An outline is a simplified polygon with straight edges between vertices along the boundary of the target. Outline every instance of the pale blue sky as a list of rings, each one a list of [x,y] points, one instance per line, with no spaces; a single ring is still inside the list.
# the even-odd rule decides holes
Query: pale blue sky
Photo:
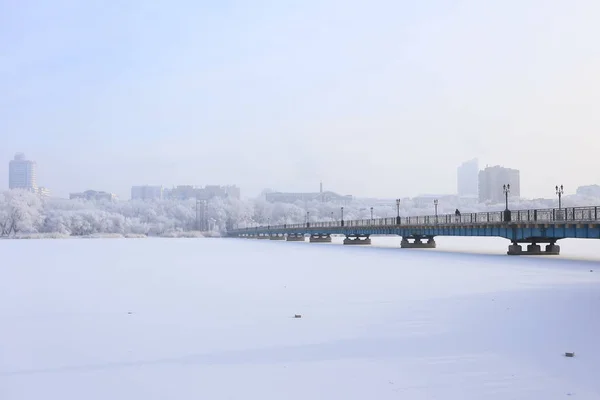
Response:
[[[38,162],[39,182],[59,196],[89,188],[110,191],[128,199],[131,184],[238,184],[245,194],[256,194],[265,187],[286,191],[317,190],[320,179],[328,189],[361,196],[395,197],[423,193],[453,193],[456,189],[456,166],[477,155],[481,164],[498,164],[521,169],[523,196],[551,196],[554,184],[564,184],[568,192],[583,184],[600,183],[599,139],[600,117],[600,2],[596,0],[413,1],[389,0],[220,1],[64,0],[48,1],[0,0],[0,161],[0,186],[7,187],[8,160],[19,150]]]

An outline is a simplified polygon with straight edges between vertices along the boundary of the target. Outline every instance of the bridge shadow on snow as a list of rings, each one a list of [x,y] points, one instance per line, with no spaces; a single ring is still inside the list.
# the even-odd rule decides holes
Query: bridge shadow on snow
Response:
[[[403,249],[399,247],[393,247],[373,245],[359,246],[345,246],[340,243],[335,243],[317,244],[310,244],[316,246],[324,250],[338,252],[363,252],[365,251],[376,252],[383,254],[393,254],[403,257],[407,256],[429,258],[437,260],[451,260],[454,262],[464,259],[469,261],[476,260],[482,260],[482,267],[486,261],[502,262],[508,266],[538,266],[563,268],[566,266],[576,268],[580,268],[589,270],[596,266],[600,265],[600,260],[565,258],[559,255],[529,255],[510,256],[504,253],[499,254],[487,253],[477,253],[461,250],[456,250],[440,248],[434,249]],[[280,242],[268,242],[264,244],[275,244],[293,246],[304,246],[310,243]],[[510,242],[507,239],[506,243],[507,247]]]

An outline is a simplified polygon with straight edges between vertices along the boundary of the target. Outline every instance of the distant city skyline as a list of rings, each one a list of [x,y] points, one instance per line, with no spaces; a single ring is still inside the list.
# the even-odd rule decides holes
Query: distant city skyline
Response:
[[[456,195],[470,197],[478,197],[480,201],[492,200],[499,201],[503,181],[512,185],[511,197],[521,197],[520,170],[499,166],[489,167],[479,170],[477,157],[467,161],[463,162],[457,167],[456,176],[457,185],[454,192],[431,191],[430,193],[407,194],[397,195],[393,197],[430,197],[432,193],[439,193],[434,196]],[[191,195],[182,193],[188,188],[195,193],[202,193],[199,197],[206,198],[217,196],[231,196],[235,198],[241,198],[239,185],[193,185],[185,184],[172,186],[154,185],[131,185],[127,194],[123,195],[109,189],[102,188],[98,191],[90,185],[79,191],[69,190],[67,195],[63,195],[52,192],[53,196],[68,198],[80,198],[112,196],[113,199],[161,199],[167,197],[197,197],[197,194]],[[37,186],[37,162],[30,160],[26,160],[24,153],[18,151],[8,163],[10,171],[19,172],[10,174],[15,187],[29,188],[46,196],[50,193],[49,188]],[[299,198],[310,197],[324,192],[322,180],[318,185],[319,191],[314,190],[298,191],[275,190],[274,194],[288,198],[295,196]],[[346,200],[353,197],[372,198],[382,199],[387,197],[375,194],[359,196],[346,195]],[[245,197],[256,197],[267,189],[263,187],[259,193],[249,195]],[[537,198],[552,198],[552,195],[542,195]],[[584,187],[588,185],[581,185],[573,188],[573,192],[579,187]],[[18,175],[19,184],[15,183]],[[339,195],[332,192],[334,197]]]
[[[265,186],[288,192],[310,192],[322,180],[334,191],[364,197],[415,196],[424,193],[455,193],[457,164],[476,156],[483,165],[506,165],[521,171],[522,197],[550,197],[557,182],[570,194],[579,186],[597,183],[600,164],[597,158],[600,98],[600,54],[598,45],[600,1],[576,0],[576,4],[538,0],[489,2],[471,0],[410,2],[387,0],[308,0],[300,2],[216,2],[180,0],[173,2],[132,1],[108,3],[57,0],[32,6],[18,1],[0,3],[1,54],[0,73],[0,160],[8,160],[19,150],[38,163],[38,181],[60,197],[90,188],[109,191],[127,199],[132,185],[238,184],[245,196],[257,196]],[[0,186],[8,187],[8,166],[0,162]]]

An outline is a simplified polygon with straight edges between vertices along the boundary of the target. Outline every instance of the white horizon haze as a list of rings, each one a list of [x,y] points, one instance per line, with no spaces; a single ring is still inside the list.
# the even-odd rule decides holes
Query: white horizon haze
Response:
[[[522,197],[554,197],[553,186],[563,184],[567,193],[573,193],[578,186],[598,183],[598,129],[600,125],[600,47],[599,2],[590,0],[481,2],[476,0],[376,1],[307,0],[302,2],[244,1],[143,1],[115,2],[58,0],[54,2],[3,2],[0,6],[0,187],[8,188],[8,163],[18,151],[38,163],[38,183],[59,196],[88,189],[111,191],[127,199],[132,185],[237,184],[245,196],[252,196],[267,188],[283,191],[317,191],[322,180],[326,189],[362,197],[394,198],[429,193],[456,193],[456,168],[464,161],[478,157],[481,169],[487,164],[520,169]]]

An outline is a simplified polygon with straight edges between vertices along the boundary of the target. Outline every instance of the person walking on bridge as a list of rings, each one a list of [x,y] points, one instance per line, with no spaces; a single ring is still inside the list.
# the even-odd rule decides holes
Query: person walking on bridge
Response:
[[[459,210],[457,208],[455,211],[455,218],[456,222],[460,222],[459,221],[461,214]]]

